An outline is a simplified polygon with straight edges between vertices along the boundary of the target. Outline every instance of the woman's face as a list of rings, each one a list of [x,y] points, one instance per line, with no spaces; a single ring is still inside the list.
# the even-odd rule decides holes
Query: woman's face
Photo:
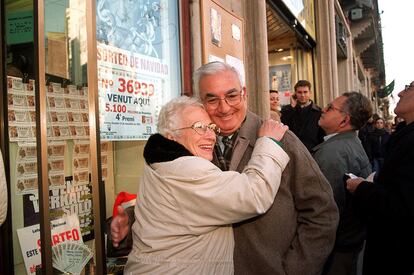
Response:
[[[174,138],[174,140],[182,145],[189,151],[194,155],[204,158],[211,161],[213,158],[213,153],[214,147],[216,140],[216,135],[214,131],[207,127],[203,129],[205,130],[200,129],[196,131],[191,127],[197,122],[201,122],[202,124],[207,126],[211,124],[212,122],[206,111],[199,107],[191,106],[183,110],[181,115],[182,121],[178,128],[186,128],[180,130]]]
[[[384,120],[380,119],[378,119],[375,123],[375,127],[378,129],[383,129],[384,127]]]
[[[279,102],[279,95],[280,94],[272,92],[274,93],[270,93],[270,109],[274,111],[277,111],[278,110]]]

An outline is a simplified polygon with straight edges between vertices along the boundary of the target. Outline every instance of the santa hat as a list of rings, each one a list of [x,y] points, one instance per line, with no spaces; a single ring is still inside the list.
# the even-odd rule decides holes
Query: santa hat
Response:
[[[120,192],[117,196],[114,203],[113,212],[113,217],[115,217],[118,213],[118,207],[119,205],[123,207],[125,209],[131,206],[134,206],[136,202],[136,198],[137,196],[136,194],[132,194],[125,192]]]

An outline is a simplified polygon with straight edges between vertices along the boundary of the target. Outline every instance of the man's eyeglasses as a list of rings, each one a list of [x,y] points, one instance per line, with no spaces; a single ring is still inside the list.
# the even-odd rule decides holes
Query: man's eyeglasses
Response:
[[[332,103],[328,103],[326,106],[326,112],[333,111],[331,110],[336,110],[342,113],[346,114],[346,112],[339,108],[335,107]]]
[[[226,94],[224,98],[222,98],[214,96],[208,96],[203,100],[204,102],[205,107],[210,110],[215,109],[219,106],[220,101],[223,100],[230,106],[235,106],[239,104],[244,93],[244,92],[245,91],[241,90],[240,91],[236,91]]]
[[[180,129],[175,129],[174,131],[186,129],[191,129],[195,130],[196,133],[200,135],[204,135],[207,131],[208,129],[212,131],[217,135],[220,133],[220,129],[217,125],[212,123],[207,125],[203,124],[204,123],[197,121],[199,122],[196,122],[192,125],[188,127],[178,128]]]
[[[412,84],[408,84],[410,85],[405,85],[405,87],[404,91],[406,92],[412,88],[414,88],[414,85]]]

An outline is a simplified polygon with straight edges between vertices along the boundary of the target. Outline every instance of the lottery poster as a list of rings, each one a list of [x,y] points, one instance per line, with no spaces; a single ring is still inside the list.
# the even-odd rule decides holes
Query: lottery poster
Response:
[[[146,140],[151,134],[155,133],[159,110],[165,102],[180,94],[179,83],[180,79],[178,37],[178,19],[174,10],[178,7],[170,1],[162,0],[150,0],[140,3],[132,1],[125,3],[117,1],[97,0],[97,65],[99,100],[100,140]],[[109,16],[114,20],[108,20]]]
[[[83,268],[93,256],[93,251],[83,244],[78,218],[76,214],[51,221],[51,232],[52,256],[53,266],[66,274],[80,274]],[[17,230],[17,233],[26,269],[27,274],[36,274],[36,270],[41,266],[41,251],[40,228],[40,224],[25,227]]]

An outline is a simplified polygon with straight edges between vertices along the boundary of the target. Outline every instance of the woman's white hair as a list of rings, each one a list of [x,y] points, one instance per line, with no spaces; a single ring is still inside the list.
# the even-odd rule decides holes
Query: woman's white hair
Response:
[[[201,109],[205,110],[203,105],[198,98],[185,96],[181,96],[171,100],[162,107],[159,114],[157,128],[158,132],[165,137],[169,134],[173,136],[177,136],[176,129],[180,128],[181,122],[183,118],[182,113],[186,108],[191,106],[203,108]]]
[[[239,81],[241,87],[243,87],[244,86],[240,72],[237,69],[230,65],[219,61],[214,61],[203,65],[197,69],[194,73],[193,77],[194,87],[194,96],[200,97],[199,84],[202,78],[208,75],[215,75],[222,72],[226,71],[230,71],[234,73]]]

